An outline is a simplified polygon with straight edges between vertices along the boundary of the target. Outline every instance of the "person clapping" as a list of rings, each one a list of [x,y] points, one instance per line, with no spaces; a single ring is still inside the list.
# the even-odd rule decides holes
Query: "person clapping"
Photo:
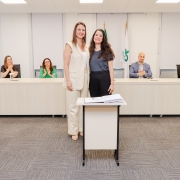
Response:
[[[40,69],[40,78],[57,78],[57,73],[56,68],[54,68],[52,67],[52,63],[50,59],[49,58],[45,58],[43,61],[42,65]]]
[[[8,55],[4,58],[4,64],[1,68],[1,76],[4,78],[10,78],[10,73],[12,73],[13,77],[16,78],[18,74],[18,72],[15,68],[12,61],[12,57]]]

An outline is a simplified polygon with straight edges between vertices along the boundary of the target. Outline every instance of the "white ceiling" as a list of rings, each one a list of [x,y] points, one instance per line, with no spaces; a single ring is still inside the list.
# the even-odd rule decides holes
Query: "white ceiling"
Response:
[[[0,1],[0,13],[134,13],[155,12],[180,12],[180,3],[176,4],[155,4],[156,0],[106,0],[101,4],[81,4],[80,5],[79,0],[24,0],[28,3],[26,4],[16,4],[10,5],[5,4]]]

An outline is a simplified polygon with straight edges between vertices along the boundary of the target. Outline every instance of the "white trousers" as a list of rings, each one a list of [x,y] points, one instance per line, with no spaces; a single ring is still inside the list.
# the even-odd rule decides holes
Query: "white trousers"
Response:
[[[76,135],[80,132],[83,132],[82,115],[82,107],[76,105],[77,98],[80,97],[87,97],[88,93],[88,82],[87,78],[88,74],[87,75],[87,71],[85,68],[84,81],[84,85],[82,90],[75,90],[71,91],[67,89],[66,92],[66,96],[67,104],[66,109],[67,107],[68,123],[68,134],[72,135]]]

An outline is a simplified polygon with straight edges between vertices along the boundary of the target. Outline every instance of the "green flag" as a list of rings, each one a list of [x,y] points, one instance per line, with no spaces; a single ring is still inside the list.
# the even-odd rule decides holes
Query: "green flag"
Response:
[[[107,30],[106,32],[105,21],[104,23],[104,32],[106,36],[108,42]]]
[[[108,41],[107,33],[106,29],[104,29],[104,32],[106,36],[106,37]]]

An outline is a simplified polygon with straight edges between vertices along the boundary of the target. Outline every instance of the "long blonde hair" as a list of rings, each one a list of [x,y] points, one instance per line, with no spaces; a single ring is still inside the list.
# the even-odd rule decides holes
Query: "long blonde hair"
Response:
[[[10,57],[12,61],[12,57],[8,55],[4,58],[4,68],[7,69],[8,67],[7,61],[8,57]],[[12,64],[13,66],[13,63]]]

